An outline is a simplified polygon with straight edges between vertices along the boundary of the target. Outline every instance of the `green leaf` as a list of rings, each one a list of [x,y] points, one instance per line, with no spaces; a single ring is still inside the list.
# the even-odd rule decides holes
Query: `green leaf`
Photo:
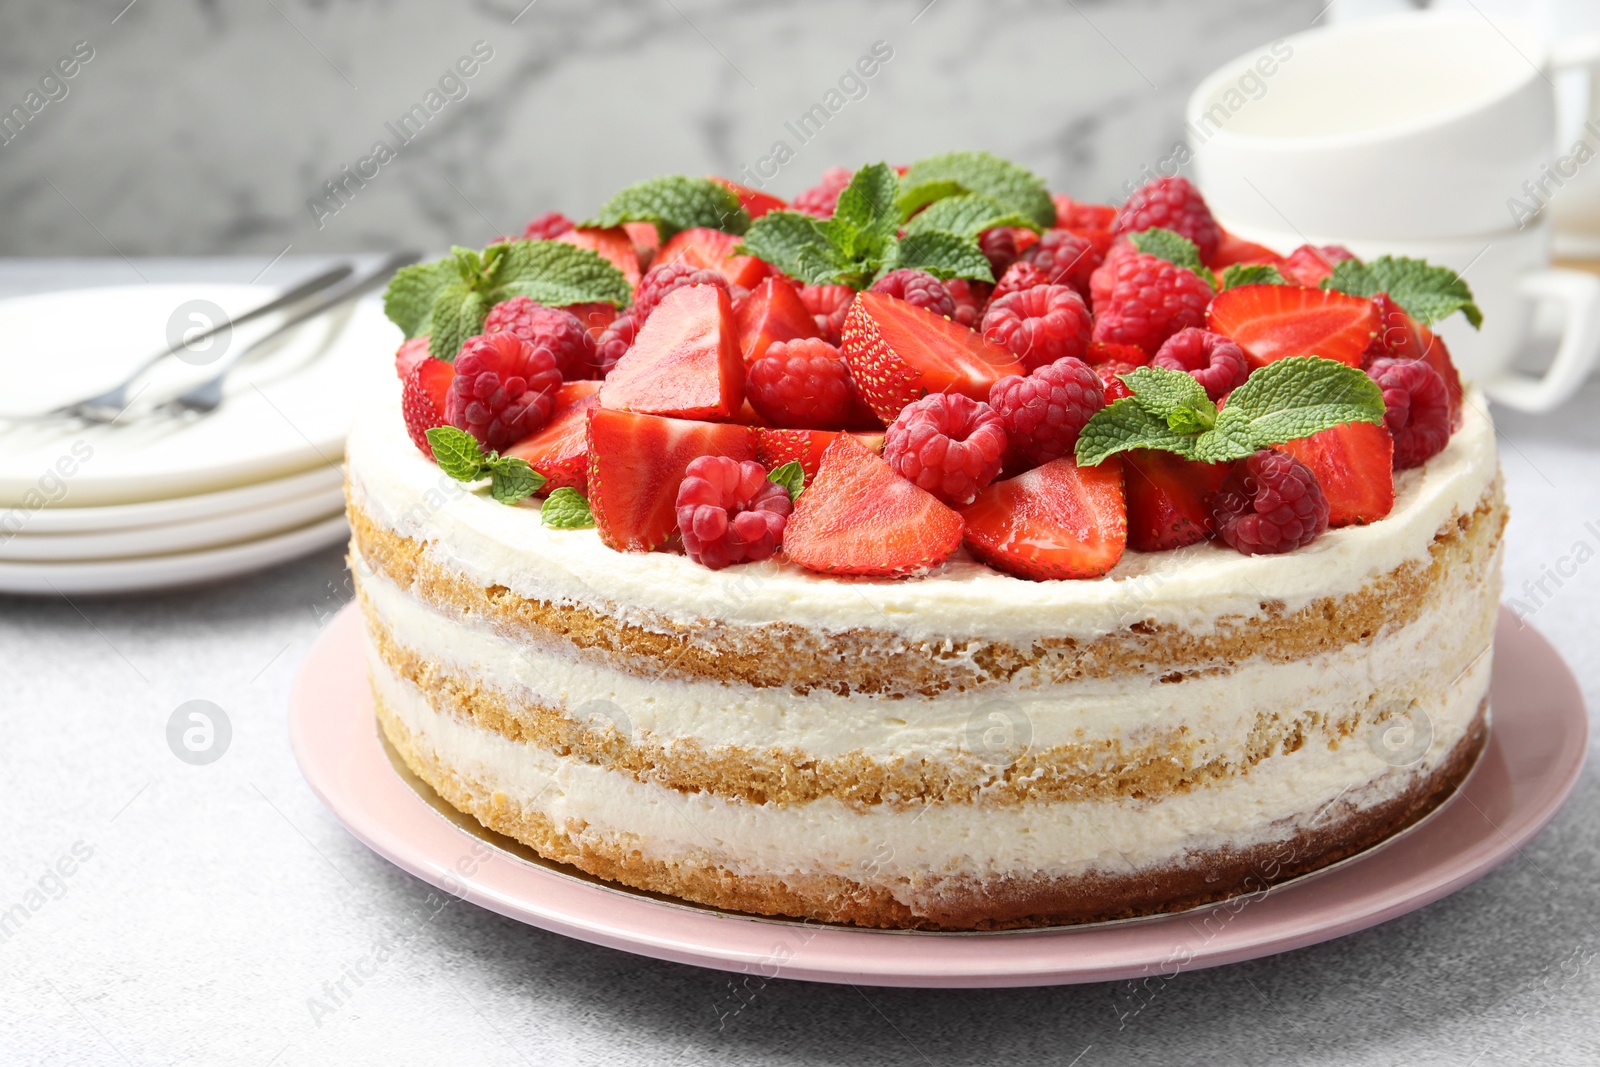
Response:
[[[487,297],[471,288],[466,281],[455,281],[444,286],[437,296],[430,319],[430,353],[441,360],[453,362],[463,343],[480,332],[492,304]]]
[[[1191,241],[1172,231],[1160,228],[1154,228],[1130,235],[1131,241],[1140,252],[1152,255],[1194,272],[1215,287],[1215,278],[1203,264],[1196,245]]]
[[[897,200],[897,206],[903,219],[911,219],[920,209],[945,198],[964,194],[968,191],[959,182],[948,180],[933,180],[910,186],[902,179]]]
[[[1194,450],[1195,436],[1176,432],[1169,425],[1167,419],[1145,410],[1136,397],[1124,397],[1097,412],[1082,429],[1076,445],[1076,456],[1079,466],[1096,466],[1114,453],[1136,448],[1156,448],[1191,457]]]
[[[593,251],[562,242],[542,240],[518,240],[491,247],[501,250],[490,268],[487,294],[492,305],[516,296],[525,296],[545,306],[558,307],[572,304],[607,302],[623,308],[631,303],[632,287],[623,273],[607,259]]]
[[[927,196],[928,191],[917,188],[938,182],[945,197],[957,191],[986,194],[1043,229],[1053,226],[1056,220],[1054,204],[1044,182],[1027,169],[984,152],[960,151],[933,156],[913,163],[902,181],[902,186],[916,191],[915,197]],[[921,202],[927,203],[942,197],[934,196]],[[912,198],[902,200],[902,210]]]
[[[602,205],[594,218],[582,225],[607,228],[631,221],[648,221],[656,224],[660,239],[664,242],[683,229],[706,227],[742,235],[752,222],[734,194],[723,186],[708,179],[683,176],[663,176],[635,183],[623,189]]]
[[[515,504],[538,491],[548,481],[521,458],[496,456],[490,459],[486,465],[491,478],[490,492],[494,499],[503,504]]]
[[[1175,413],[1186,411],[1207,413],[1214,418],[1216,409],[1209,399],[1207,393],[1194,376],[1186,372],[1164,367],[1142,366],[1120,377],[1139,400],[1141,408],[1162,419],[1168,419]]]
[[[1460,310],[1475,329],[1482,327],[1482,313],[1474,302],[1469,286],[1456,272],[1446,267],[1429,265],[1426,261],[1401,257],[1383,256],[1366,263],[1347,259],[1337,264],[1329,277],[1323,280],[1322,287],[1358,296],[1371,296],[1385,292],[1421,325],[1428,326]]]
[[[982,194],[964,194],[939,200],[909,220],[905,227],[907,234],[930,231],[944,231],[975,239],[983,231],[999,226],[1021,227],[1035,230],[1040,229],[1033,221],[1008,208],[992,197]]]
[[[1318,357],[1296,357],[1273,362],[1259,369],[1229,395],[1226,406],[1217,414],[1215,430],[1202,436],[1196,448],[1202,459],[1237,458],[1262,448],[1305,437],[1340,424],[1352,422],[1382,423],[1385,407],[1381,390],[1361,369]]]
[[[557,529],[582,529],[594,527],[594,522],[587,497],[570,487],[555,489],[544,502],[541,511],[543,525]]]
[[[968,238],[941,231],[930,231],[907,235],[898,242],[898,256],[881,273],[897,268],[912,268],[926,271],[941,279],[957,277],[989,282],[995,281],[990,264],[979,247],[975,238]]]
[[[792,501],[796,500],[804,487],[804,471],[800,463],[796,461],[789,461],[779,466],[769,473],[768,480],[782,486],[787,490]]]
[[[753,222],[745,234],[742,244],[734,250],[736,254],[754,255],[789,275],[809,284],[833,284],[841,271],[831,256],[831,246],[814,218],[798,212],[777,210],[769,212]]]
[[[1269,264],[1232,264],[1225,268],[1221,277],[1220,291],[1246,285],[1262,284],[1283,285],[1289,284],[1275,265]]]
[[[465,482],[477,481],[484,476],[488,459],[475,437],[465,431],[449,426],[442,426],[426,430],[426,437],[439,468],[451,478]]]
[[[399,269],[391,279],[384,293],[384,309],[386,314],[404,333],[408,340],[428,332],[433,308],[439,292],[445,285],[459,277],[453,262],[447,258],[429,263],[412,265]]]
[[[895,203],[899,178],[885,162],[859,168],[840,195],[833,216],[819,223],[817,227],[847,262],[874,260],[883,261],[894,244],[899,226],[899,215]]]

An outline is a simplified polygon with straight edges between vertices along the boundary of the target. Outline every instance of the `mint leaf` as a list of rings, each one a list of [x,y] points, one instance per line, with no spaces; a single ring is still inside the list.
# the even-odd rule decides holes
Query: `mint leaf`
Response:
[[[815,218],[801,213],[784,210],[774,210],[754,221],[744,235],[743,243],[734,249],[735,254],[753,255],[803,282],[815,285],[835,283],[841,271],[831,256],[831,246]]]
[[[430,353],[441,360],[453,362],[463,343],[480,332],[493,302],[481,293],[473,289],[468,282],[458,280],[445,285],[439,292],[430,316]]]
[[[433,308],[439,292],[445,285],[459,277],[454,265],[449,259],[423,264],[416,264],[402,268],[391,278],[383,297],[385,314],[402,330],[408,340],[428,333]]]
[[[893,245],[898,231],[899,217],[895,202],[898,185],[897,175],[885,162],[859,168],[840,195],[833,216],[818,223],[818,229],[847,262],[876,260],[881,263]]]
[[[503,504],[515,504],[538,491],[548,481],[545,477],[533,470],[525,460],[517,457],[496,456],[488,460],[485,466],[491,478],[490,492],[494,499]]]
[[[1152,255],[1194,272],[1215,287],[1215,278],[1204,266],[1196,245],[1191,241],[1172,231],[1160,228],[1154,228],[1130,235],[1131,241],[1140,252]]]
[[[963,194],[938,200],[925,210],[913,216],[904,226],[907,234],[931,231],[943,231],[974,238],[984,231],[999,226],[1023,227],[1034,230],[1040,229],[1033,221],[1006,207],[992,197],[982,194]]]
[[[1358,368],[1319,357],[1296,357],[1273,362],[1259,369],[1229,395],[1226,405],[1217,415],[1215,429],[1201,436],[1196,447],[1198,458],[1213,460],[1240,458],[1262,448],[1305,437],[1340,424],[1352,422],[1382,423],[1385,407],[1380,387]]]
[[[975,238],[967,238],[941,230],[908,234],[898,242],[897,256],[881,273],[896,268],[911,268],[923,270],[941,279],[957,277],[989,282],[995,280],[988,260],[979,247]]]
[[[923,208],[942,199],[965,194],[968,190],[958,182],[947,180],[933,180],[910,186],[903,181],[897,198],[897,206],[903,219],[910,219]]]
[[[930,157],[913,163],[902,181],[903,188],[917,191],[902,201],[902,208],[909,199],[928,195],[927,191],[917,189],[938,182],[943,196],[949,196],[958,186],[960,191],[985,194],[1040,227],[1047,228],[1055,224],[1056,214],[1053,201],[1043,181],[1025,168],[985,152],[959,151]],[[921,202],[927,203],[942,197],[933,196]]]
[[[1208,419],[1215,418],[1216,410],[1205,390],[1192,374],[1174,369],[1150,366],[1142,366],[1121,377],[1146,411],[1164,420],[1182,412],[1194,412],[1207,415]]]
[[[800,463],[796,461],[789,461],[772,470],[768,476],[768,480],[784,487],[789,494],[791,501],[797,500],[804,486],[804,471]]]
[[[594,218],[582,225],[607,228],[631,221],[646,221],[655,223],[662,243],[684,228],[705,227],[742,235],[752,222],[736,195],[718,183],[708,179],[683,176],[663,176],[635,183],[621,190],[602,205]]]
[[[1260,284],[1285,285],[1289,284],[1277,267],[1271,264],[1231,264],[1222,273],[1219,291],[1223,291],[1240,286]]]
[[[1469,286],[1457,273],[1446,267],[1429,265],[1426,261],[1401,257],[1383,256],[1366,263],[1351,259],[1336,264],[1332,274],[1322,282],[1322,288],[1336,290],[1357,296],[1372,296],[1385,292],[1418,323],[1428,326],[1460,310],[1475,329],[1482,327],[1482,313],[1474,302]]]
[[[451,426],[442,426],[426,430],[426,437],[440,470],[455,480],[466,482],[479,480],[484,475],[487,458],[476,438],[464,431]]]
[[[594,527],[594,522],[587,498],[571,486],[555,489],[544,502],[541,509],[542,522],[545,526],[557,529],[582,529]]]
[[[1095,466],[1114,454],[1134,448],[1156,448],[1188,457],[1193,456],[1195,437],[1172,430],[1165,418],[1145,410],[1136,397],[1124,397],[1097,412],[1082,429],[1076,445],[1076,458],[1079,466]]]
[[[574,304],[607,302],[624,308],[632,301],[632,287],[623,273],[607,259],[592,250],[557,241],[539,240],[520,240],[491,246],[501,251],[490,267],[487,279],[487,294],[493,304],[518,296],[525,296],[545,306],[558,307]]]

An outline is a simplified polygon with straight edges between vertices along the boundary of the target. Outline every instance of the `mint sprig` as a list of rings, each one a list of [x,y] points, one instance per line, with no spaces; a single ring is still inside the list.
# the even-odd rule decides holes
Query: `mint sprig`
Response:
[[[1274,264],[1248,264],[1240,263],[1227,266],[1221,275],[1219,292],[1245,285],[1265,284],[1280,285],[1289,285],[1288,281]]]
[[[984,231],[998,226],[1021,227],[1037,231],[1041,228],[1034,221],[1007,207],[993,197],[983,194],[961,194],[940,199],[908,220],[904,228],[907,235],[931,231],[943,231],[966,237],[976,237]]]
[[[592,528],[595,524],[587,497],[570,487],[561,487],[551,492],[542,505],[541,516],[543,525],[557,529],[581,529]]]
[[[1475,329],[1482,327],[1482,313],[1474,302],[1469,286],[1455,271],[1420,260],[1403,257],[1383,256],[1364,263],[1350,258],[1336,264],[1331,275],[1323,280],[1321,287],[1363,297],[1386,293],[1413,319],[1426,327],[1460,310]]]
[[[523,459],[503,456],[492,450],[485,452],[475,437],[455,427],[443,426],[430,429],[425,434],[439,468],[453,479],[464,482],[477,482],[488,478],[491,497],[503,504],[515,504],[538,491],[548,481]]]
[[[772,470],[768,475],[768,480],[785,488],[788,493],[792,502],[797,500],[804,487],[804,469],[798,461],[789,461]]]
[[[1228,396],[1225,407],[1217,409],[1191,374],[1165,368],[1143,367],[1121,377],[1134,395],[1118,400],[1095,414],[1082,430],[1075,449],[1079,465],[1094,466],[1116,453],[1137,448],[1162,449],[1203,463],[1240,459],[1262,448],[1302,438],[1343,423],[1358,422],[1382,423],[1385,408],[1380,388],[1360,369],[1319,357],[1293,357],[1260,367]]]
[[[611,228],[625,222],[650,222],[655,224],[661,241],[665,241],[681,230],[699,227],[711,228],[734,234],[743,234],[752,221],[735,194],[722,185],[708,179],[677,175],[657,177],[635,183],[621,190],[599,208],[594,218],[582,225]]]
[[[903,218],[909,216],[921,206],[962,193],[985,194],[1041,229],[1051,227],[1057,222],[1054,203],[1043,180],[1022,166],[981,151],[957,151],[926,158],[911,164],[901,184],[899,203]]]
[[[1192,241],[1175,232],[1161,228],[1152,228],[1129,235],[1131,242],[1139,252],[1152,255],[1195,273],[1214,289],[1218,287],[1217,277],[1204,266],[1197,247]]]

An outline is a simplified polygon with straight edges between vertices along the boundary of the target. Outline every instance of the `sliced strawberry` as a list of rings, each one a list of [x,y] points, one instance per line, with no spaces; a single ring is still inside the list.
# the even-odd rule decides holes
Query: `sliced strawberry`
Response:
[[[1033,230],[1022,227],[1008,227],[1017,250],[1019,256],[1038,243],[1040,235]]]
[[[1298,284],[1313,288],[1319,287],[1322,281],[1331,275],[1337,262],[1356,257],[1350,251],[1342,246],[1333,245],[1320,247],[1304,244],[1291,252],[1279,265],[1285,277]]]
[[[1220,273],[1228,266],[1236,264],[1267,264],[1282,267],[1285,261],[1283,256],[1264,246],[1242,239],[1224,230],[1216,253],[1206,266],[1212,270]]]
[[[556,409],[540,431],[505,450],[504,455],[523,459],[548,482],[540,489],[540,495],[546,495],[557,488],[570,487],[585,493],[588,467],[587,428],[589,410],[598,405],[598,393],[601,383],[597,381],[576,381],[563,384],[558,391]]]
[[[817,474],[823,454],[842,431],[768,428],[763,427],[756,430],[757,460],[771,470],[791,461],[800,463],[809,483]],[[882,455],[885,438],[884,434],[855,433],[855,437],[874,453]]]
[[[1376,309],[1370,300],[1334,291],[1282,285],[1246,285],[1227,290],[1214,297],[1207,314],[1209,329],[1232,339],[1243,348],[1253,370],[1286,357],[1317,356],[1361,367],[1365,352],[1382,327]]]
[[[1138,551],[1152,552],[1178,548],[1205,540],[1213,530],[1211,499],[1227,476],[1232,465],[1199,463],[1166,451],[1146,449],[1134,449],[1123,454],[1125,468],[1128,528],[1128,546]]]
[[[629,238],[634,247],[641,272],[648,269],[653,262],[660,243],[656,226],[650,222],[623,222],[622,228]]]
[[[1461,377],[1442,338],[1434,334],[1426,327],[1415,324],[1424,351],[1422,358],[1440,374],[1446,386],[1452,432],[1461,427],[1463,420],[1463,387]]]
[[[1052,197],[1057,213],[1056,227],[1075,231],[1090,230],[1110,230],[1115,221],[1117,209],[1111,205],[1079,202],[1064,194],[1056,194]]]
[[[397,376],[403,383],[417,365],[430,357],[429,351],[430,335],[424,335],[404,341],[397,351],[395,359]]]
[[[1394,504],[1393,463],[1393,438],[1382,425],[1367,423],[1345,423],[1304,438],[1287,442],[1273,447],[1300,460],[1314,473],[1329,504],[1329,526],[1373,523],[1389,514]]]
[[[746,367],[763,356],[771,342],[802,338],[817,338],[819,334],[814,318],[802,301],[796,288],[788,279],[778,276],[769,276],[761,281],[739,305],[736,312],[739,345]]]
[[[632,240],[622,226],[605,229],[579,227],[561,234],[555,240],[595,251],[614,265],[623,273],[631,286],[637,287],[642,275],[640,260]]]
[[[868,291],[857,294],[843,325],[842,351],[865,401],[887,426],[906,405],[930,393],[957,392],[986,402],[991,386],[1003,376],[1027,373],[1011,353],[985,340],[980,334],[949,319],[885,294]]]
[[[1463,389],[1460,376],[1443,341],[1424,326],[1415,322],[1387,293],[1381,293],[1372,298],[1382,324],[1382,332],[1368,348],[1365,364],[1384,356],[1402,359],[1423,359],[1438,372],[1445,383],[1452,430],[1460,428],[1462,420],[1462,401]]]
[[[725,178],[713,176],[710,180],[733,192],[752,220],[760,217],[770,211],[788,208],[787,202],[779,198]]]
[[[609,408],[691,419],[727,420],[735,417],[743,405],[744,363],[738,349],[736,324],[726,291],[714,285],[691,285],[670,292],[645,322],[631,348],[618,360],[605,379],[600,395],[602,404]]]
[[[822,455],[816,476],[800,495],[784,533],[784,549],[791,560],[813,571],[836,574],[895,577],[917,573],[945,561],[960,547],[963,525],[960,516],[924,490],[895,474],[886,462],[852,434],[840,433]]]
[[[754,430],[743,426],[654,417],[595,406],[589,409],[587,426],[589,461],[587,484],[590,505],[602,542],[619,551],[650,551],[664,544],[677,529],[675,507],[678,488],[691,461],[703,455],[721,455],[741,461],[755,458]]]
[[[453,364],[430,357],[415,364],[403,383],[402,408],[404,420],[409,436],[426,457],[433,459],[432,449],[426,437],[426,430],[449,424],[445,414],[447,397],[455,375]]]
[[[608,301],[568,305],[562,308],[577,317],[587,330],[592,338],[597,341],[602,333],[619,316],[619,309]]]
[[[734,256],[731,250],[741,243],[741,237],[705,227],[698,227],[680,231],[663,246],[653,260],[654,264],[682,261],[698,269],[718,270],[732,284],[751,289],[770,272],[768,265],[755,257],[746,255]]]
[[[1104,342],[1091,342],[1084,358],[1085,362],[1095,366],[1105,363],[1115,363],[1131,368],[1147,365],[1152,356],[1139,346]]]
[[[1123,555],[1129,533],[1121,462],[1114,457],[1095,467],[1080,467],[1072,456],[1064,456],[1020,475],[991,485],[960,513],[966,525],[966,544],[976,557],[1008,573],[1035,580],[1096,578],[1108,572]]]

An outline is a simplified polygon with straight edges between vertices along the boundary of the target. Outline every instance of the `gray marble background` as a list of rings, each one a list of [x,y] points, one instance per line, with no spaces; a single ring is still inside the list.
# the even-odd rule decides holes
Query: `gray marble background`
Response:
[[[666,172],[737,174],[786,140],[796,156],[769,184],[784,195],[803,189],[827,166],[886,158],[900,162],[954,147],[981,147],[1015,158],[1073,194],[1107,199],[1181,138],[1181,105],[1189,90],[1214,66],[1318,18],[1325,0],[1150,0],[811,2],[788,0],[481,0],[471,3],[385,0],[8,0],[0,8],[0,114],[20,105],[75,42],[87,41],[94,54],[0,151],[0,255],[311,254],[412,245],[480,244],[548,209],[581,216],[626,181]],[[340,211],[317,219],[306,202],[392,134],[385,128],[425,96],[478,40],[494,55]],[[785,129],[880,39],[893,49],[893,59],[805,145]]]

